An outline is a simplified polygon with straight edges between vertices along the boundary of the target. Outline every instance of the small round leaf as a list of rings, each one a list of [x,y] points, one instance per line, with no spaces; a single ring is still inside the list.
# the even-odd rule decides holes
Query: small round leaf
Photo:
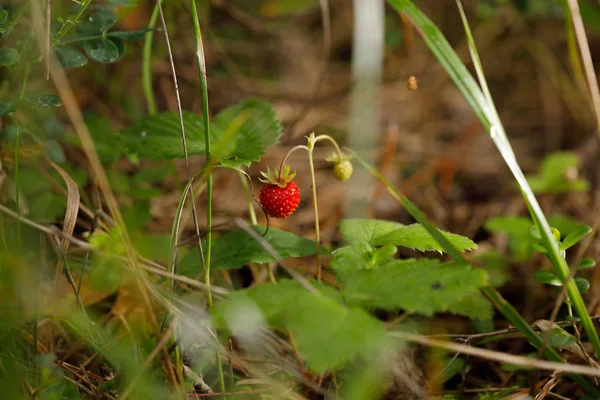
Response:
[[[540,282],[542,283],[551,285],[556,286],[562,286],[562,282],[560,280],[556,275],[548,271],[539,271],[534,274],[534,278]]]
[[[584,278],[575,278],[574,280],[576,284],[577,287],[582,294],[586,292],[590,288],[590,284],[588,280]]]
[[[117,46],[113,41],[106,39],[98,39],[96,40],[91,40],[84,42],[83,46],[86,53],[89,58],[98,62],[107,64],[115,62],[118,58],[120,54],[119,50]]]
[[[585,258],[583,259],[582,259],[577,267],[578,270],[581,270],[591,268],[595,266],[596,264],[595,260],[594,260],[590,258]]]
[[[131,41],[135,41],[143,39],[147,32],[155,30],[151,28],[146,28],[141,30],[135,31],[116,31],[108,32],[106,36],[113,37],[117,37],[124,40]]]
[[[88,59],[82,53],[77,50],[70,47],[60,46],[56,48],[57,57],[63,68],[74,68],[83,66],[88,63]]]
[[[116,23],[117,19],[113,14],[105,10],[101,11],[95,13],[90,16],[89,21],[94,25],[98,27],[101,32],[105,32]]]
[[[19,59],[19,55],[18,51],[12,48],[0,48],[0,66],[9,66],[13,65],[17,63]]]

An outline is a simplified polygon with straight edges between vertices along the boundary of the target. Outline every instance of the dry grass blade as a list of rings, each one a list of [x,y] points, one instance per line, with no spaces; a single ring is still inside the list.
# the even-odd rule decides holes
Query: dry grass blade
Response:
[[[404,332],[394,332],[389,335],[398,339],[417,343],[428,346],[440,348],[481,358],[520,366],[560,372],[563,373],[570,373],[591,376],[600,377],[600,368],[595,368],[587,366],[539,360],[526,357],[513,355],[491,350],[478,348],[471,346],[444,341]]]
[[[65,235],[72,236],[77,221],[80,199],[80,195],[78,187],[75,181],[71,178],[69,174],[51,160],[47,160],[51,167],[55,169],[61,176],[67,186],[67,203],[65,215],[63,223],[63,232]],[[57,263],[55,279],[55,283],[58,281],[64,265],[62,257],[58,259]],[[61,250],[63,254],[66,254],[70,245],[70,241],[64,236],[61,241]]]
[[[596,76],[592,58],[581,14],[577,0],[568,0],[570,12],[579,46],[580,54],[582,58],[590,92],[595,112],[597,124],[597,133],[600,138],[600,91],[598,87],[598,82]]]

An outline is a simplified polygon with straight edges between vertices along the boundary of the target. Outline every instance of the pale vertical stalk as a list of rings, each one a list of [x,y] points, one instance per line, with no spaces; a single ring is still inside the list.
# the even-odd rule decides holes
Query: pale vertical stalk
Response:
[[[322,269],[320,257],[321,248],[320,241],[320,233],[319,220],[318,207],[317,196],[316,181],[314,165],[313,159],[313,155],[314,145],[316,141],[313,132],[310,136],[308,142],[308,151],[309,167],[311,176],[312,194],[314,213],[315,234],[316,248],[317,272],[317,281],[321,283]]]
[[[384,21],[385,13],[383,0],[353,0],[354,14],[354,23],[352,69],[352,75],[353,87],[351,96],[349,126],[349,146],[364,156],[369,162],[373,162],[373,150],[376,145],[380,115],[380,95],[379,90],[382,73],[382,67],[384,52]],[[350,186],[345,207],[347,215],[356,217],[363,216],[368,209],[368,201],[363,193],[371,193],[375,183],[371,176],[363,171],[357,171]]]
[[[589,46],[579,7],[577,0],[568,0],[568,4],[571,12],[570,12],[582,59],[595,112],[597,124],[597,133],[600,137],[600,93]]]

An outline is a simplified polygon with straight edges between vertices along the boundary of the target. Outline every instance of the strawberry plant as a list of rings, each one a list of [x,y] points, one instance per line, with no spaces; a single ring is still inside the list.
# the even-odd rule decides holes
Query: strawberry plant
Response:
[[[201,397],[369,399],[466,395],[467,375],[485,371],[472,380],[482,386],[481,376],[497,374],[505,387],[478,398],[499,398],[517,393],[546,396],[559,384],[579,395],[600,396],[597,386],[600,338],[583,296],[595,282],[585,272],[596,264],[571,249],[587,247],[592,228],[564,215],[546,217],[534,194],[555,195],[586,191],[591,183],[578,175],[579,159],[573,152],[554,152],[542,161],[537,174],[525,175],[520,168],[494,104],[462,5],[457,1],[478,83],[431,20],[410,0],[389,0],[388,25],[398,28],[386,37],[390,51],[403,38],[412,43],[411,23],[474,112],[514,176],[530,216],[492,216],[472,238],[441,229],[391,181],[385,158],[379,171],[358,150],[339,145],[343,139],[319,125],[305,137],[285,135],[280,102],[228,93],[209,102],[209,84],[217,68],[204,57],[206,39],[219,34],[205,28],[213,12],[233,15],[247,27],[227,38],[245,34],[252,39],[272,33],[279,22],[262,26],[251,17],[255,8],[275,19],[313,9],[313,2],[272,2],[237,5],[191,1],[186,6],[157,0],[151,13],[133,1],[74,2],[17,2],[0,8],[0,75],[0,151],[0,388],[3,398],[100,398],[179,399]],[[374,179],[400,212],[357,218],[322,211],[334,191],[365,190],[364,178]],[[512,299],[534,294],[504,292],[517,268],[532,277],[530,286],[553,294],[554,309],[532,313],[532,302]],[[70,88],[69,81],[82,85],[73,69],[91,70],[108,94],[128,94],[109,106]],[[135,42],[145,39],[141,64],[140,87],[129,89],[129,76],[111,64],[132,61],[141,49]],[[507,254],[489,246],[489,236],[507,238]],[[123,20],[137,7],[148,12],[149,21]],[[476,11],[488,18],[496,1],[480,3]],[[412,96],[428,86],[427,78],[409,87]],[[194,66],[186,65],[185,50],[191,48]],[[218,62],[229,66],[229,55],[219,52]],[[323,19],[329,15],[329,5],[320,3]],[[415,196],[423,207],[432,199]],[[483,369],[481,359],[498,365]],[[528,320],[542,313],[549,319]]]

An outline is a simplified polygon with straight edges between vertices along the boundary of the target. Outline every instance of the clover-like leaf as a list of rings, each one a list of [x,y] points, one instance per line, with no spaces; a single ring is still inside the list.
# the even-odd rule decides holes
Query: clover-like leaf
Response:
[[[0,66],[10,66],[16,64],[19,60],[19,55],[18,51],[12,48],[2,47],[4,48],[0,48]]]
[[[83,66],[88,63],[88,59],[79,51],[70,47],[62,46],[57,46],[55,49],[57,57],[63,68],[75,68]]]
[[[100,32],[106,32],[116,23],[117,19],[114,14],[107,10],[102,10],[96,12],[92,14],[89,18],[90,23],[97,27]]]
[[[88,57],[93,60],[102,63],[107,64],[115,62],[119,58],[120,54],[119,48],[117,46],[114,42],[108,39],[94,39],[92,40],[88,40],[83,43],[83,47]]]

